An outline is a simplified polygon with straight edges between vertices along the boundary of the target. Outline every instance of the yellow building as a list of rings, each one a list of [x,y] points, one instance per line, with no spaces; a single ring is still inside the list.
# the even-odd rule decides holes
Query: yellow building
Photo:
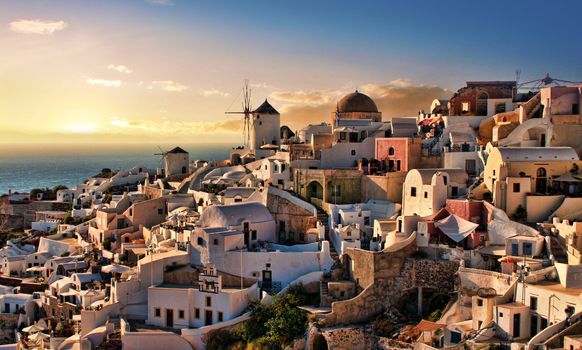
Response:
[[[527,202],[542,203],[542,198],[535,200],[534,196],[542,196],[551,197],[552,201],[558,203],[563,199],[563,195],[558,189],[554,179],[568,173],[573,169],[575,164],[579,167],[582,165],[575,150],[570,147],[504,147],[500,148],[493,148],[489,154],[484,172],[484,182],[486,186],[493,195],[493,205],[505,211],[509,215],[513,215],[520,205],[527,211],[534,210],[542,212],[540,207],[533,208],[527,208]]]

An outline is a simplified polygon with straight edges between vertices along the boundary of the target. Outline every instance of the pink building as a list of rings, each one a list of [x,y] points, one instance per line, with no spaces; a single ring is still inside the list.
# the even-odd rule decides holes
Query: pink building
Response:
[[[421,138],[394,137],[389,138],[376,138],[375,158],[385,164],[385,169],[389,171],[406,172],[411,169],[420,168],[421,150]]]

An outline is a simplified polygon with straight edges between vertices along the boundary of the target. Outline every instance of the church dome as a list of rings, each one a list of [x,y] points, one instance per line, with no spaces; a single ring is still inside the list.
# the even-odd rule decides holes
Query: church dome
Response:
[[[368,96],[357,91],[344,96],[337,104],[337,112],[342,113],[362,112],[373,113],[377,113],[378,111],[377,107],[374,101]]]

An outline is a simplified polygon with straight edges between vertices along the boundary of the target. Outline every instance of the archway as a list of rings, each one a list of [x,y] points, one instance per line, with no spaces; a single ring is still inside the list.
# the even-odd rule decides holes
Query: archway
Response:
[[[316,181],[313,181],[308,185],[307,190],[308,188],[308,193],[307,193],[309,198],[314,198],[322,200],[323,198],[323,187],[320,183]]]

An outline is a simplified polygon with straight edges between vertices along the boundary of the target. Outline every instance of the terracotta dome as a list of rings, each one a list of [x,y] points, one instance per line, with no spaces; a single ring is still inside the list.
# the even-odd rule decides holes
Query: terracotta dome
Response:
[[[359,92],[356,89],[356,91],[345,96],[337,103],[337,111],[341,113],[363,112],[372,113],[377,113],[378,111],[377,107],[374,101],[368,96]]]

